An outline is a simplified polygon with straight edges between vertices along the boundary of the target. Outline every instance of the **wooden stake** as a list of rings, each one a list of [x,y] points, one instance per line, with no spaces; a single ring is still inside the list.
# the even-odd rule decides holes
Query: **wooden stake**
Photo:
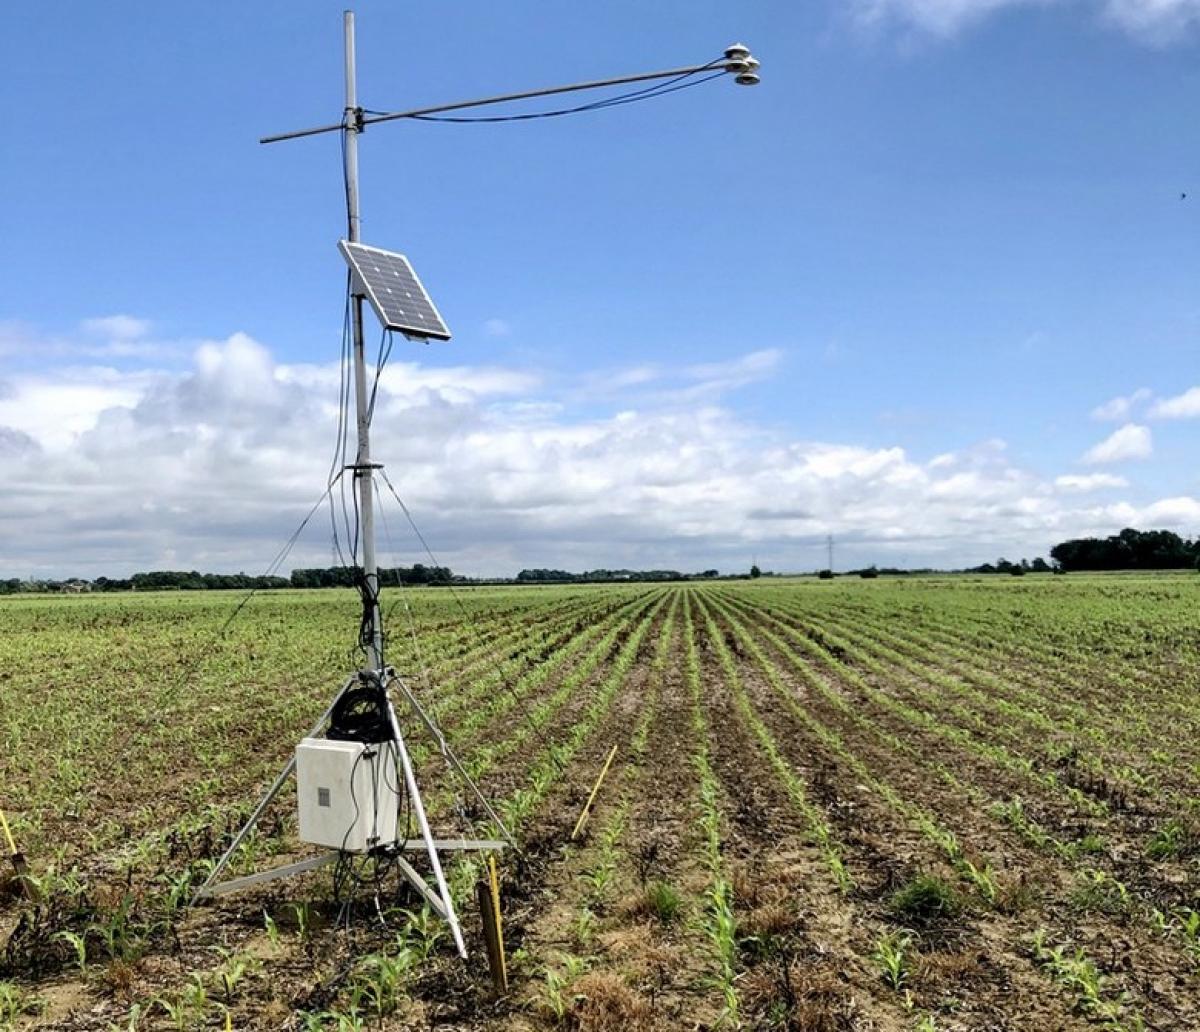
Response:
[[[497,870],[494,855],[488,857],[488,877],[479,881],[476,886],[477,898],[481,912],[487,956],[494,987],[499,995],[508,991],[508,983],[501,914]]]
[[[571,835],[571,840],[574,840],[582,829],[589,815],[591,808],[602,783],[616,754],[618,746],[614,745],[610,751],[604,765]]]
[[[24,892],[30,902],[37,902],[37,894],[28,864],[23,854],[17,848],[4,812],[0,809],[0,823],[8,849],[12,865]]]

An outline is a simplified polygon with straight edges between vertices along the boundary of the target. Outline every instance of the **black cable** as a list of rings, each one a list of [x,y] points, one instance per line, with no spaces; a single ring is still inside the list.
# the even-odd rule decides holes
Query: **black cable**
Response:
[[[468,117],[421,115],[408,116],[415,120],[462,124],[479,124],[527,121],[595,111],[662,96],[679,90],[696,86],[727,74],[721,71],[701,79],[658,90],[646,96],[624,97],[568,109],[504,116],[482,116]]]
[[[344,472],[346,444],[349,418],[351,292],[351,275],[348,269],[347,274],[341,352],[339,370],[340,375],[337,424],[334,449],[328,476],[330,484]],[[336,507],[331,496],[330,501],[330,515],[334,549],[338,561],[342,568],[349,568],[340,543]],[[348,548],[351,537],[345,493],[345,481],[340,486],[342,516]]]
[[[727,60],[723,57],[714,60],[702,67],[649,87],[643,87],[627,93],[567,108],[509,115],[481,116],[449,116],[412,114],[404,117],[414,120],[459,124],[480,124],[525,121],[563,116],[593,111],[651,99],[712,80],[726,74],[724,69],[698,80],[685,81]],[[385,116],[392,113],[362,109],[367,114]]]
[[[344,193],[347,213],[347,236],[352,238],[354,236],[350,222],[350,190],[348,160],[346,144],[346,132],[350,127],[343,117],[342,131],[338,133],[340,143]],[[353,131],[359,131],[357,127]]]
[[[377,393],[382,372],[390,358],[394,341],[394,335],[385,327],[382,332],[377,355],[375,371],[367,408],[367,424],[372,425]]]
[[[351,496],[352,509],[354,514],[353,529],[350,545],[351,558],[355,569],[359,568],[359,545],[360,517],[358,491],[357,478],[361,475],[362,471],[355,469],[354,473],[355,481]]]
[[[359,647],[365,653],[369,652],[374,640],[374,615],[379,605],[378,575],[375,576],[376,583],[374,589],[364,569],[356,565],[353,569],[356,585],[360,594],[362,609],[359,633]],[[378,659],[382,668],[383,662],[382,647]]]
[[[334,900],[345,906],[351,901],[343,899],[342,890],[346,873],[343,867],[343,862],[349,855],[346,850],[347,842],[357,823],[361,812],[361,807],[357,799],[356,787],[356,776],[358,767],[367,751],[358,753],[352,766],[349,781],[351,801],[355,809],[354,815],[344,834],[341,844],[338,850],[339,856],[334,873]],[[352,874],[352,859],[348,865]]]

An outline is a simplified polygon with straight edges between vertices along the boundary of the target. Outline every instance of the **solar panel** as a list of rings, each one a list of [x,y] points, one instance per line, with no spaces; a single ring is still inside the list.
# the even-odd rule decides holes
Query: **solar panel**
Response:
[[[405,256],[358,243],[340,240],[338,246],[354,274],[354,292],[366,295],[384,328],[401,332],[410,337],[450,340],[451,333]]]

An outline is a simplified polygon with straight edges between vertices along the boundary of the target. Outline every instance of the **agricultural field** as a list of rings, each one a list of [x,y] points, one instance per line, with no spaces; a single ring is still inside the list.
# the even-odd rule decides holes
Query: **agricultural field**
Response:
[[[351,669],[358,602],[348,591],[259,594],[223,635],[235,598],[218,593],[0,599],[0,803],[34,872],[40,903],[27,902],[7,865],[0,877],[0,1029],[548,1029],[1195,1030],[1200,1020],[1200,576],[1150,576],[797,580],[391,592],[389,660],[404,675],[521,843],[499,856],[511,991],[500,999],[491,990],[472,893],[479,866],[461,861],[450,870],[472,953],[466,965],[415,896],[396,890],[339,923],[328,869],[187,909],[189,895]],[[436,828],[450,835],[489,833],[422,730],[402,712]],[[236,859],[238,874],[298,857],[292,794],[285,792]],[[570,835],[611,747],[617,754],[581,836]]]

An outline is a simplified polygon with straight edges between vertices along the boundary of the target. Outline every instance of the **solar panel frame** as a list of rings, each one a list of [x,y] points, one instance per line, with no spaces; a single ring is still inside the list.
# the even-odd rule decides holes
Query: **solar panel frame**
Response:
[[[385,328],[398,331],[409,337],[423,339],[449,340],[452,333],[405,255],[341,239],[337,245],[354,274],[353,292],[366,297]]]

